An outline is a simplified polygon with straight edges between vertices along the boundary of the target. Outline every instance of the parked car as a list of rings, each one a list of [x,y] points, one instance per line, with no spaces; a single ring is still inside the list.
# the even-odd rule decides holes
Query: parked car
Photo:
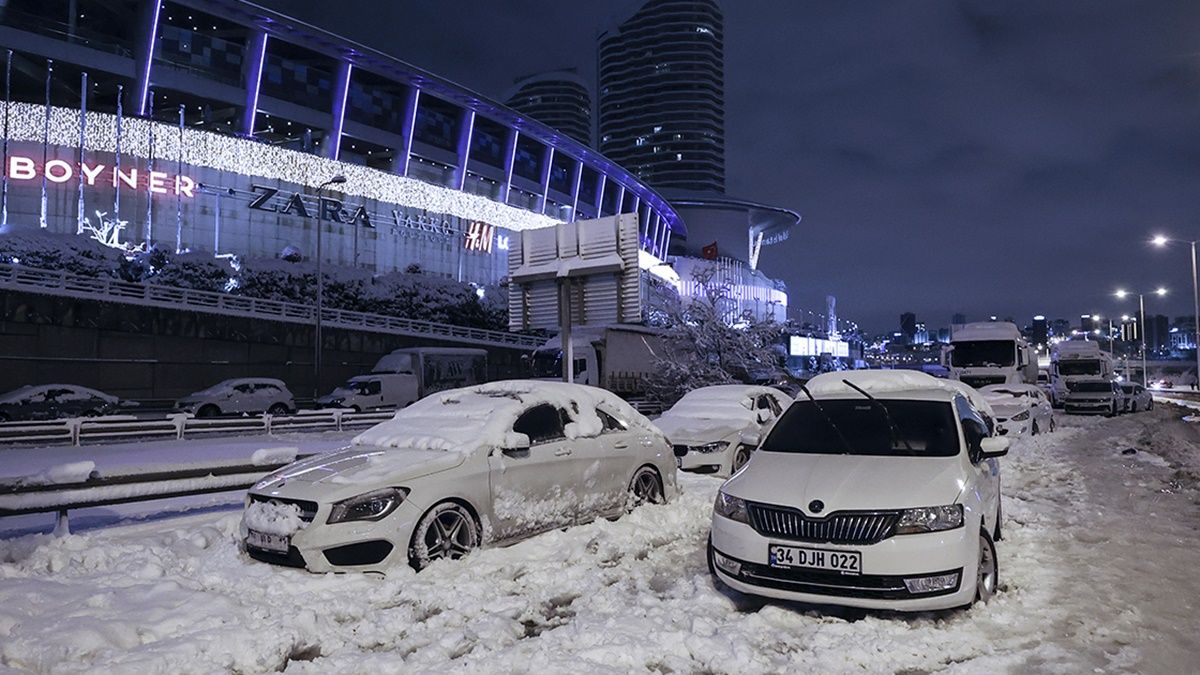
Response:
[[[771,426],[792,400],[785,394],[771,387],[748,385],[718,385],[697,389],[687,394],[654,422],[672,443],[678,466],[683,470],[730,475],[746,463]]]
[[[265,378],[242,378],[226,380],[196,393],[188,395],[176,402],[175,409],[203,418],[229,414],[253,414],[268,413],[274,415],[282,415],[296,412],[296,406],[293,395],[281,380]]]
[[[1151,410],[1153,407],[1153,398],[1152,393],[1139,384],[1126,382],[1120,384],[1122,395],[1122,412],[1135,412]]]
[[[1064,403],[1064,410],[1070,414],[1103,414],[1109,416],[1114,416],[1120,413],[1124,407],[1123,400],[1123,394],[1120,384],[1114,380],[1100,378],[1075,380],[1071,383],[1069,392]]]
[[[959,607],[990,598],[997,589],[998,567],[994,542],[1000,538],[1000,457],[1007,453],[1009,440],[991,436],[980,413],[961,392],[919,372],[857,371],[818,375],[784,413],[748,464],[721,487],[715,503],[708,553],[710,570],[721,582],[743,593],[795,601],[903,611],[921,611]]]
[[[112,414],[120,408],[137,405],[102,392],[81,386],[61,384],[25,386],[0,396],[0,422],[41,420],[76,417],[89,417]]]
[[[411,403],[414,392],[410,386],[411,379],[408,375],[392,374],[378,374],[352,377],[344,384],[334,389],[331,393],[315,400],[319,408],[344,408],[356,411],[400,408]]]
[[[253,559],[315,571],[379,571],[407,563],[418,570],[441,558],[459,558],[476,548],[515,541],[544,531],[626,512],[631,505],[669,500],[677,496],[676,469],[669,442],[651,422],[612,393],[584,385],[520,380],[492,383],[432,394],[355,438],[348,448],[297,462],[266,477],[249,491],[243,521],[244,548]]]
[[[985,386],[980,391],[988,400],[996,415],[996,432],[1000,435],[1036,435],[1042,432],[1054,430],[1053,407],[1045,391],[1039,386],[1023,384],[999,384]]]

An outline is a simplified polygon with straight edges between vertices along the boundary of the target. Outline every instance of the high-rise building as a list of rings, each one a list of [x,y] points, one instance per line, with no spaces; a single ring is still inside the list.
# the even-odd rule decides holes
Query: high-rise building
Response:
[[[900,322],[901,334],[905,342],[911,344],[916,336],[917,330],[917,322],[915,313],[910,312],[906,312],[900,315]]]
[[[1038,315],[1033,317],[1031,329],[1031,337],[1034,344],[1043,346],[1048,344],[1049,332],[1049,325],[1045,315]]]
[[[655,187],[722,193],[725,187],[724,82],[723,15],[717,0],[645,0],[633,14],[598,36],[598,126],[600,151]]]
[[[547,71],[518,78],[505,97],[506,105],[586,145],[592,145],[592,101],[589,86],[573,69]]]
[[[955,325],[962,325],[967,322],[966,317],[963,313],[955,313],[952,317],[951,323]]]
[[[1092,314],[1082,314],[1080,318],[1080,330],[1085,334],[1091,334],[1095,327],[1095,322]]]
[[[1146,317],[1146,344],[1148,349],[1153,350],[1160,350],[1169,349],[1171,344],[1169,329],[1170,327],[1169,317],[1159,314]]]

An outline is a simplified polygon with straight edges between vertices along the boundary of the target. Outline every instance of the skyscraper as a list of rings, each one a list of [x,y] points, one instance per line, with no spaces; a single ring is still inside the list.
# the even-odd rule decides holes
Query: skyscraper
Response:
[[[905,312],[900,315],[900,323],[901,333],[905,342],[911,344],[915,339],[918,327],[915,313],[909,312]]]
[[[592,101],[589,88],[585,81],[579,77],[574,68],[537,73],[518,78],[513,87],[505,96],[505,105],[527,115],[540,122],[564,133],[568,136],[587,145],[592,145]]]
[[[598,123],[600,151],[655,187],[723,193],[725,185],[723,14],[717,0],[645,0],[633,14],[598,37]]]

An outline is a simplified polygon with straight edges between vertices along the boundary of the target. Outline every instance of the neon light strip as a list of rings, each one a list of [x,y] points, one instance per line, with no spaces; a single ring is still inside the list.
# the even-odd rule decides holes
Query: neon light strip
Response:
[[[571,222],[577,219],[577,213],[579,198],[583,167],[582,161],[577,160],[575,166],[572,193],[572,201]]]
[[[147,101],[149,92],[151,67],[153,62],[153,56],[157,40],[157,31],[162,4],[161,0],[153,0],[152,18],[148,36],[149,45],[140,85],[138,109],[140,115],[146,115]]]
[[[400,173],[403,177],[408,175],[412,147],[414,139],[416,121],[420,95],[420,89],[413,86],[408,109],[406,111],[407,118],[405,121],[404,147],[402,149],[401,169]]]
[[[254,136],[257,110],[260,94],[262,73],[264,68],[268,37],[266,33],[260,33],[255,37],[260,43],[260,48],[252,65],[247,84],[250,88],[247,107],[244,113],[243,127],[245,135]]]
[[[470,154],[470,148],[473,136],[473,130],[476,112],[474,110],[468,109],[464,121],[466,127],[465,134],[466,134],[459,152],[459,173],[456,188],[461,191],[465,184]]]
[[[353,64],[346,62],[344,80],[342,89],[334,103],[333,114],[333,128],[331,132],[330,159],[339,159],[349,86],[352,74]]]
[[[504,165],[505,179],[504,192],[501,199],[507,204],[510,195],[515,159],[520,133],[516,128],[511,130],[511,142]]]

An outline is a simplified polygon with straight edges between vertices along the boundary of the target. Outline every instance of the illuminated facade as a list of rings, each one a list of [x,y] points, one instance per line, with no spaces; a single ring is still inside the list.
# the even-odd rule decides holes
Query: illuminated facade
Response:
[[[289,246],[315,256],[318,223],[325,262],[385,272],[417,264],[429,272],[479,283],[496,283],[506,274],[507,239],[513,232],[619,213],[636,213],[642,250],[664,257],[672,236],[684,233],[682,218],[662,196],[616,163],[560,131],[430,73],[285,16],[239,0],[112,0],[12,0],[0,8],[0,43],[12,50],[6,132],[4,220],[8,227],[34,227],[85,234],[102,222],[121,221],[118,244],[273,258]],[[337,174],[348,180],[325,190],[319,201],[315,189]]]

